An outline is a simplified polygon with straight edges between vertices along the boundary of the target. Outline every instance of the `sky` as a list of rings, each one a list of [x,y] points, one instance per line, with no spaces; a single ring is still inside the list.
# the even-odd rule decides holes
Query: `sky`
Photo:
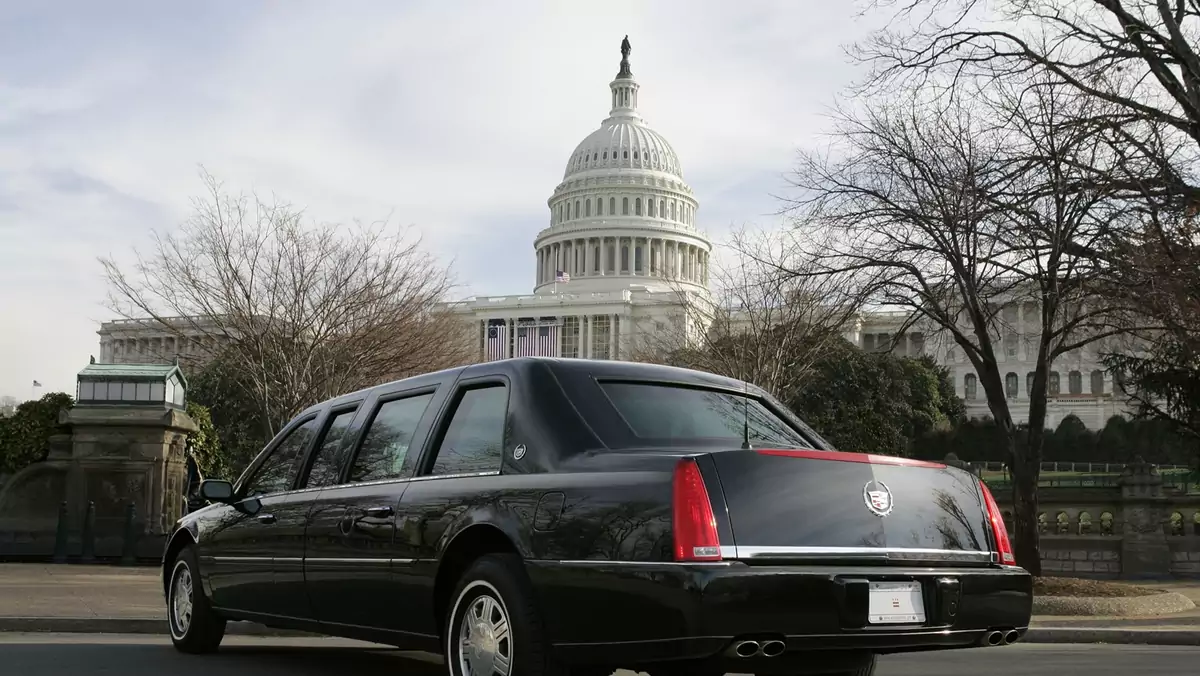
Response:
[[[873,27],[854,3],[823,0],[717,0],[568,2],[211,0],[201,3],[44,0],[0,3],[0,394],[24,399],[53,391],[74,392],[75,375],[99,349],[98,324],[111,318],[99,256],[125,261],[186,219],[204,169],[232,189],[279,195],[321,222],[389,221],[413,228],[433,254],[452,266],[463,296],[530,293],[534,269],[533,237],[549,223],[548,200],[574,147],[606,118],[622,37],[629,36],[642,116],[671,142],[700,204],[696,225],[719,243],[737,226],[780,227],[779,199],[798,150],[821,142],[835,97],[860,74],[843,50]]]

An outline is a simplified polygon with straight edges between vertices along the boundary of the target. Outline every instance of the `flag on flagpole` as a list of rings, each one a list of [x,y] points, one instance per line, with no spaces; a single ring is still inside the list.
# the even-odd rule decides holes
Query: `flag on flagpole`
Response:
[[[515,342],[514,357],[533,356],[555,357],[559,356],[559,327],[557,323],[551,324],[534,324],[530,323],[518,326]]]
[[[555,275],[555,283],[567,283],[570,281],[570,277],[569,273],[560,270],[556,270]]]
[[[38,381],[33,379],[32,386],[36,388],[38,387],[42,387],[42,384]]]
[[[503,359],[507,358],[509,343],[507,322],[502,320],[498,322],[490,323],[487,329],[486,360],[491,361]]]

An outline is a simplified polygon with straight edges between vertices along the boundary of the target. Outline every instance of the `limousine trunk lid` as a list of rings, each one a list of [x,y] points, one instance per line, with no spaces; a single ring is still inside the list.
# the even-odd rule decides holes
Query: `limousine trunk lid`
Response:
[[[860,560],[866,562],[942,563],[987,565],[992,562],[989,521],[977,478],[964,471],[937,464],[884,456],[830,451],[756,449],[711,453],[727,509],[738,559],[750,561],[807,560]]]

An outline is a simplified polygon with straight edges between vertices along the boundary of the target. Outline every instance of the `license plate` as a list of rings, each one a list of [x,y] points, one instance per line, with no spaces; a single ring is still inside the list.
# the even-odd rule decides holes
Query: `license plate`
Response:
[[[870,582],[869,590],[868,623],[873,624],[905,624],[924,623],[926,619],[921,583],[917,582]]]

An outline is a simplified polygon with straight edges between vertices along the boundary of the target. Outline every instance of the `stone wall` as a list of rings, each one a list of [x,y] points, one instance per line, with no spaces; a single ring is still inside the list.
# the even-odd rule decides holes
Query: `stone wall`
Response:
[[[1162,577],[1200,577],[1200,496],[1164,493],[1161,477],[1151,465],[1136,463],[1127,468],[1115,485],[1086,488],[1042,488],[1039,492],[1040,511],[1038,517],[1043,570],[1048,575],[1065,575],[1081,577],[1138,579]],[[1005,492],[998,492],[996,496],[1011,533],[1011,497]]]

